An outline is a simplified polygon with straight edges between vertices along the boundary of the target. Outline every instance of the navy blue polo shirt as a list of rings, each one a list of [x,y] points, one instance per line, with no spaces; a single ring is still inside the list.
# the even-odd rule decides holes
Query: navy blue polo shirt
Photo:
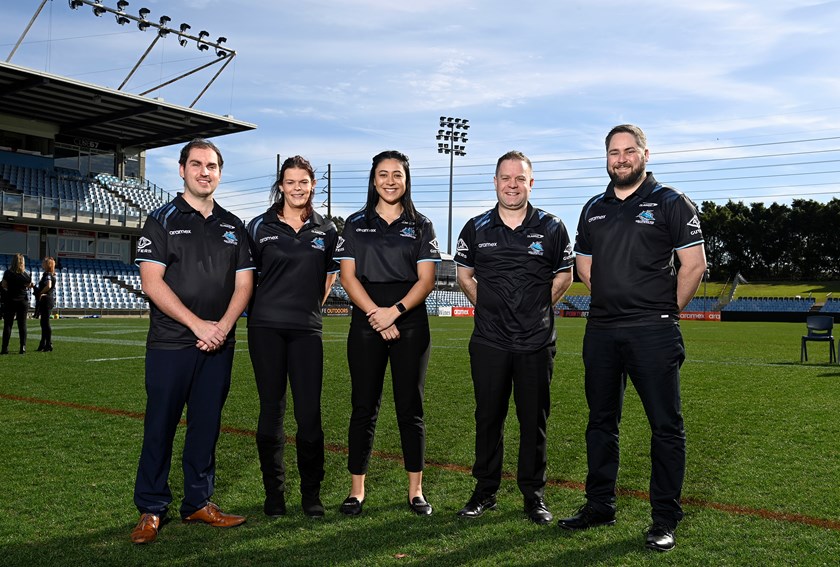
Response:
[[[190,206],[179,193],[177,197],[148,216],[137,244],[135,264],[147,261],[165,266],[164,281],[190,311],[203,320],[218,321],[223,317],[233,295],[237,271],[254,269],[245,228],[241,220],[215,202],[212,212],[207,218]],[[150,301],[150,326],[147,342],[147,348],[174,350],[195,346],[197,339],[190,329],[166,315]],[[228,334],[227,345],[235,343],[235,325]]]
[[[348,217],[341,237],[338,241],[335,252],[335,260],[351,259],[355,261],[355,276],[362,283],[413,283],[418,281],[416,264],[425,261],[440,262],[439,247],[431,221],[419,213],[413,221],[404,213],[390,225],[374,211],[368,213],[363,209]]]
[[[324,294],[327,273],[338,273],[339,267],[333,256],[338,236],[335,224],[314,211],[297,234],[292,227],[278,219],[276,208],[272,207],[264,214],[251,220],[247,229],[251,249],[258,273],[257,286],[248,311],[248,327],[266,327],[320,332],[322,328],[321,306]]]
[[[467,222],[460,234],[454,259],[457,265],[473,269],[477,287],[473,340],[492,347],[515,352],[534,352],[553,343],[556,339],[551,291],[554,278],[558,272],[571,269],[574,259],[572,247],[565,225],[559,218],[529,204],[523,224],[515,229],[508,228],[499,216],[497,206]]]
[[[676,290],[677,278],[674,262],[675,250],[701,245],[704,241],[696,205],[682,193],[657,181],[649,172],[642,185],[623,201],[616,197],[613,183],[609,184],[605,192],[590,199],[583,208],[578,224],[575,253],[592,258],[589,324],[595,326],[636,326],[660,323],[676,324],[679,319]]]

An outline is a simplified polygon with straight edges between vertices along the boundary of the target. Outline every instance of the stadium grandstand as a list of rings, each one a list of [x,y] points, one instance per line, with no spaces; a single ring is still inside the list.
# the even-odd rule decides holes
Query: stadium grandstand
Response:
[[[254,129],[255,125],[142,95],[138,95],[12,64],[13,51],[0,67],[0,275],[7,268],[14,253],[22,253],[35,283],[41,276],[41,259],[49,255],[57,259],[56,312],[60,314],[108,314],[145,311],[148,307],[140,287],[139,272],[133,262],[136,243],[147,215],[174,196],[145,178],[145,158],[147,150],[185,143],[196,137],[213,138]],[[214,47],[218,61],[228,62],[236,52],[177,29],[164,28],[162,24],[148,23],[160,34],[170,33]],[[143,18],[122,14],[145,24]],[[114,10],[97,3],[102,10]],[[75,5],[93,4],[85,0]]]

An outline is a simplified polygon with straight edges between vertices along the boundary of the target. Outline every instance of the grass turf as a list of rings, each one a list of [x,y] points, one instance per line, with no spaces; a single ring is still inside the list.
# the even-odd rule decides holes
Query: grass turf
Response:
[[[145,319],[56,320],[54,353],[0,356],[0,565],[46,565],[59,562],[80,565],[203,564],[278,565],[625,565],[829,565],[840,555],[837,478],[840,471],[840,366],[827,364],[827,347],[812,345],[810,364],[797,362],[802,324],[683,322],[689,358],[683,367],[682,390],[688,440],[688,467],[684,493],[686,516],[677,533],[678,549],[662,556],[641,547],[650,509],[644,495],[649,483],[649,429],[633,387],[628,387],[622,426],[619,510],[617,526],[569,535],[552,525],[539,527],[526,521],[514,479],[518,431],[514,412],[510,411],[506,433],[505,478],[499,496],[499,509],[471,522],[454,518],[472,490],[473,404],[467,349],[472,320],[432,318],[433,348],[426,388],[427,460],[424,489],[436,512],[431,518],[418,518],[409,513],[391,392],[387,379],[363,517],[342,518],[336,509],[350,487],[344,451],[350,407],[345,352],[347,319],[326,319],[325,338],[324,429],[329,448],[322,496],[328,511],[322,522],[308,519],[300,512],[294,445],[287,446],[290,515],[272,521],[262,514],[262,489],[253,435],[258,408],[243,326],[217,454],[217,501],[226,510],[250,516],[246,525],[229,531],[169,522],[154,545],[133,547],[127,536],[136,520],[132,491],[142,432]],[[584,437],[586,417],[580,349],[584,320],[560,319],[549,431],[549,486],[545,497],[555,516],[570,513],[584,500],[580,486],[586,475]],[[177,436],[171,479],[176,514],[182,479],[179,463],[184,427]],[[286,433],[295,434],[290,395]],[[30,325],[30,344],[38,342],[38,328]]]

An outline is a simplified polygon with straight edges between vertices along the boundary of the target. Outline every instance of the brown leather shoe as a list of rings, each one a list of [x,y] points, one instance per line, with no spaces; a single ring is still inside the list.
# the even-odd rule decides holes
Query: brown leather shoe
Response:
[[[140,516],[139,522],[131,532],[131,541],[136,544],[142,544],[151,543],[155,541],[157,537],[160,525],[160,516],[149,513],[145,513]]]
[[[182,520],[186,523],[203,522],[215,527],[234,527],[240,525],[246,521],[245,517],[236,515],[223,513],[216,503],[208,502],[206,506]]]

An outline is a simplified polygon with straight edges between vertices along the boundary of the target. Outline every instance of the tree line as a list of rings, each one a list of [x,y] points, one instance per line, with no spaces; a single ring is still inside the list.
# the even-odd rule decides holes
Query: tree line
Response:
[[[739,272],[749,280],[840,280],[840,200],[835,198],[826,203],[801,199],[793,200],[790,206],[776,203],[766,206],[762,203],[727,202],[724,206],[710,201],[703,201],[700,214],[711,280],[725,280]]]

